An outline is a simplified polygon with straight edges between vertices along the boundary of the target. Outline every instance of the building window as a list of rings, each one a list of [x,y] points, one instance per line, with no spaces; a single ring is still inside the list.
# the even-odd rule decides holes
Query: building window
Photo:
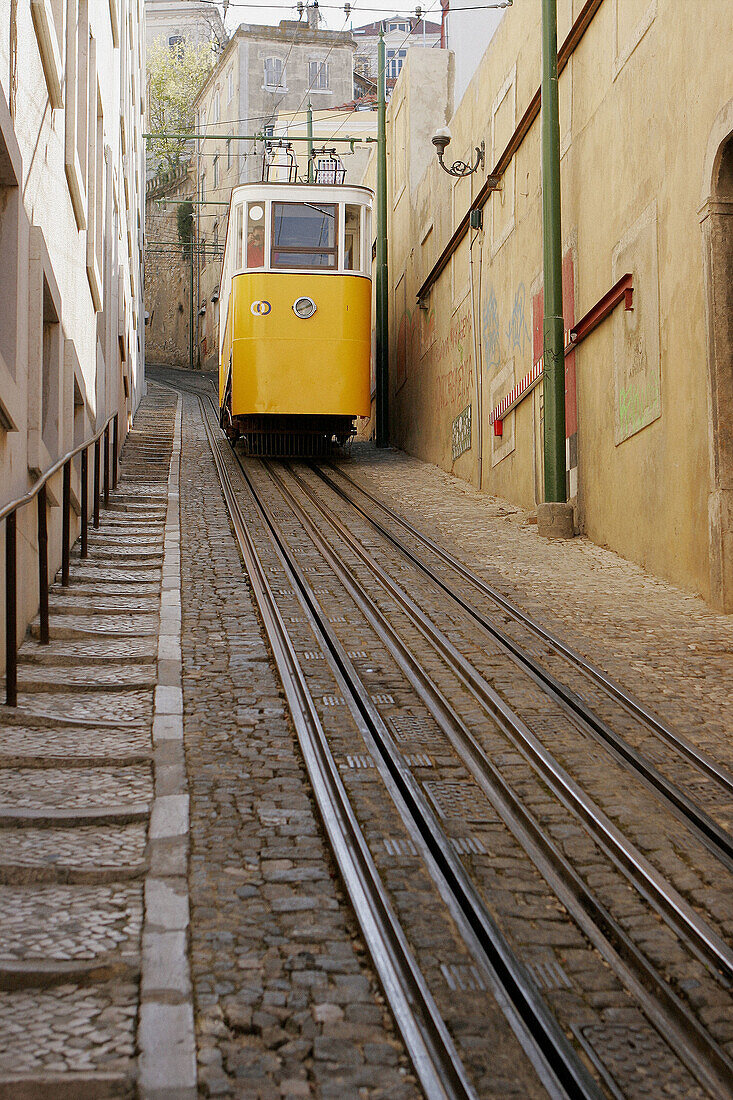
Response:
[[[266,88],[270,88],[277,89],[283,87],[283,62],[281,58],[271,57],[264,60],[264,83]]]
[[[232,143],[231,138],[228,138],[226,143],[227,163],[227,171],[231,170],[232,162],[232,153],[231,149]]]
[[[263,127],[263,133],[265,138],[273,138],[275,129],[274,124],[268,124]]]
[[[409,28],[407,22],[393,22],[388,25],[388,31],[398,31],[407,32]]]
[[[233,67],[231,67],[228,72],[227,76],[228,102],[229,104],[231,102],[234,96],[234,76]]]
[[[213,186],[215,190],[218,186],[219,182],[219,158],[218,154],[213,157]]]
[[[180,58],[182,56],[185,42],[184,36],[177,34],[169,36],[168,41],[169,49]]]
[[[329,65],[324,61],[311,60],[309,63],[309,85],[311,89],[316,91],[329,89]]]
[[[386,51],[387,59],[386,67],[387,71],[387,77],[391,79],[396,79],[399,75],[406,56],[406,50],[397,50],[389,49]]]
[[[213,246],[213,254],[218,256],[219,252],[219,228],[218,223],[215,222],[213,228],[212,242]]]
[[[68,0],[67,7],[66,38],[66,97],[65,120],[65,169],[78,229],[86,229],[86,203],[88,132],[88,87],[89,25],[87,0]]]
[[[200,193],[199,197],[202,202],[205,198],[206,188],[206,179],[205,172],[202,172],[200,178]]]
[[[220,119],[220,91],[218,87],[217,88],[214,95],[213,104],[213,119],[214,123],[218,123]]]

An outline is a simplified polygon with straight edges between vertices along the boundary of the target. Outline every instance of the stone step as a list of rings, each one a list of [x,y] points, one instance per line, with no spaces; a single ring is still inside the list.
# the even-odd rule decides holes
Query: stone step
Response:
[[[0,803],[5,811],[26,810],[40,816],[49,811],[59,811],[67,815],[111,806],[123,810],[128,807],[151,802],[153,794],[151,770],[148,763],[127,766],[111,766],[35,768],[0,768]]]
[[[152,752],[149,733],[145,730],[127,730],[121,733],[74,725],[62,729],[46,725],[38,727],[6,724],[0,743],[0,767],[82,767],[108,764],[122,766],[145,763],[151,758]]]
[[[139,962],[143,905],[142,884],[134,882],[88,886],[58,884],[31,886],[0,886],[0,967],[9,963],[70,962],[77,961],[85,963],[115,955],[122,962]]]
[[[159,618],[157,614],[125,615],[121,614],[105,615],[100,614],[96,616],[87,616],[59,615],[51,619],[49,625],[49,635],[51,640],[88,638],[93,639],[108,635],[114,637],[121,635],[158,637]],[[31,636],[37,639],[40,635],[40,625],[37,618],[30,626]]]
[[[0,992],[0,1100],[100,1100],[133,1098],[134,1084],[129,1075],[135,1052],[137,985],[132,982],[108,982],[91,989],[71,983],[49,989]]]
[[[82,665],[91,666],[113,664],[125,661],[134,661],[137,665],[154,663],[157,659],[157,640],[153,638],[112,638],[103,641],[95,640],[83,640],[79,641],[63,640],[52,641],[46,646],[32,640],[25,641],[18,653],[19,668],[22,664],[39,664],[56,667]]]
[[[88,557],[85,561],[109,560],[111,565],[120,565],[121,563],[134,562],[149,563],[161,559],[163,553],[162,542],[158,542],[156,546],[148,550],[134,546],[129,547],[120,544],[116,545],[104,544],[100,542],[98,546],[90,545],[88,549]]]
[[[152,581],[120,582],[107,582],[104,578],[104,574],[100,571],[98,579],[86,581],[77,579],[74,573],[71,583],[65,587],[56,582],[49,591],[49,596],[60,602],[72,602],[77,599],[95,600],[99,601],[109,599],[113,601],[123,599],[127,600],[160,598],[160,584]]]
[[[160,584],[161,571],[159,567],[136,568],[129,571],[125,568],[106,566],[100,562],[90,563],[88,559],[82,564],[74,567],[74,584],[80,584],[89,583],[93,584],[104,583],[113,583],[117,585],[130,585],[134,587],[143,584]]]
[[[121,614],[141,615],[158,613],[160,605],[159,595],[143,597],[133,593],[128,597],[111,597],[90,598],[78,591],[59,599],[56,588],[52,588],[49,593],[49,615],[110,616]]]
[[[0,1074],[0,1100],[132,1100],[136,1093],[135,1080],[129,1073],[92,1072],[41,1073]]]
[[[0,828],[4,829],[12,827],[23,828],[35,827],[43,829],[48,828],[69,827],[74,828],[87,825],[102,825],[106,824],[119,826],[147,821],[150,814],[150,803],[135,803],[121,807],[117,805],[92,807],[78,810],[53,809],[39,810],[0,805]]]
[[[41,664],[18,663],[18,691],[25,692],[43,693],[50,689],[56,692],[100,691],[111,692],[148,688],[152,689],[156,686],[157,678],[156,668],[152,664],[146,665],[129,664],[87,668],[66,666],[54,667],[48,662]]]
[[[3,711],[16,711],[22,720],[42,718],[64,724],[71,722],[86,725],[117,726],[121,728],[132,727],[141,722],[152,722],[152,690],[127,690],[119,692],[102,692],[87,692],[79,691],[70,696],[64,693],[50,692],[42,694],[18,692],[18,708],[3,708]]]
[[[147,830],[144,822],[118,826],[84,825],[74,828],[7,828],[3,831],[0,847],[0,883],[18,885],[49,882],[95,884],[139,877],[145,873]]]

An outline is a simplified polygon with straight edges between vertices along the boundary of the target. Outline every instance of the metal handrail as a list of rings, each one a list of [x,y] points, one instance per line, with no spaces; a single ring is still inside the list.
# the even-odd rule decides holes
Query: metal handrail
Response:
[[[0,511],[0,522],[12,512],[17,510],[30,502],[53,475],[62,469],[64,465],[82,451],[86,449],[100,439],[111,423],[117,420],[118,413],[113,413],[97,433],[84,442],[78,445],[61,458],[43,474],[29,491],[22,497],[8,503]]]
[[[62,586],[68,586],[70,581],[71,519],[71,471],[73,458],[81,454],[81,496],[80,507],[81,529],[81,557],[86,558],[88,551],[88,450],[94,446],[93,497],[93,527],[99,528],[100,497],[103,493],[105,507],[109,502],[110,478],[112,490],[116,489],[118,476],[118,412],[110,416],[98,431],[54,463],[38,480],[29,492],[0,508],[0,521],[5,520],[5,575],[6,705],[17,706],[17,511],[37,498],[39,606],[41,644],[48,644],[50,639],[48,594],[49,590],[48,566],[47,483],[54,474],[63,470],[62,512]],[[110,472],[110,425],[112,429],[113,464]],[[101,444],[103,436],[105,451],[102,465]],[[100,484],[103,472],[103,490]]]

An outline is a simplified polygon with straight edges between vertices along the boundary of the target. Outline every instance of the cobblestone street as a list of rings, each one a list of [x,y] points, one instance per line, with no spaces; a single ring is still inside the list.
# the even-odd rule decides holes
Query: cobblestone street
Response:
[[[74,551],[70,587],[53,586],[50,646],[28,639],[19,653],[19,708],[3,708],[0,897],[0,1097],[67,1096],[171,1099],[197,1096],[411,1098],[425,1093],[378,973],[324,828],[303,749],[225,503],[204,422],[207,379],[156,372],[123,456],[122,477],[84,561]],[[502,747],[475,703],[423,652],[450,723],[466,721],[502,779],[488,805],[471,772],[411,690],[396,648],[384,651],[366,634],[359,605],[344,595],[300,528],[294,497],[273,511],[296,554],[301,577],[319,599],[396,741],[419,800],[426,797],[436,838],[444,834],[458,874],[467,873],[477,892],[477,911],[489,914],[576,1052],[587,1095],[723,1097],[733,1041],[728,993],[710,961],[688,954],[686,937],[662,924],[527,770],[523,755]],[[526,515],[396,451],[359,444],[326,475],[347,474],[626,687],[718,765],[730,768],[732,623],[703,604],[581,538],[562,544],[540,541]],[[344,704],[347,686],[319,655],[319,635],[306,620],[253,498],[240,487],[241,507],[299,654],[347,793],[383,882],[471,1086],[455,1095],[522,1099],[552,1093],[551,1075],[497,991],[496,979],[437,873],[443,857],[414,829],[372,737]],[[733,926],[730,881],[693,833],[672,837],[630,780],[622,792],[611,761],[599,780],[595,755],[564,732],[552,740],[565,765],[662,874],[692,903],[724,970]],[[516,688],[501,662],[426,587],[420,603],[506,699],[514,699],[542,738],[554,729],[548,710],[535,717],[532,691]],[[709,1080],[692,1051],[677,1059],[640,1001],[635,966],[672,995],[659,1009],[674,1029],[677,1009],[712,1051]],[[607,912],[602,936],[523,838],[533,816],[547,831],[547,851],[560,849],[567,875],[581,875]],[[717,824],[730,828],[731,803],[698,779],[689,788]],[[416,591],[417,578],[384,547],[380,561],[400,583]],[[251,459],[241,466],[259,492],[271,493],[275,482]],[[525,826],[507,814],[508,782],[524,799]],[[416,654],[424,643],[401,621],[406,608],[388,613]],[[303,493],[326,492],[313,470],[301,467]],[[365,548],[376,538],[356,515],[350,524]],[[373,616],[389,609],[372,578]],[[323,523],[321,554],[338,545]],[[236,461],[226,445],[220,454],[234,477]],[[303,495],[314,516],[318,497]]]

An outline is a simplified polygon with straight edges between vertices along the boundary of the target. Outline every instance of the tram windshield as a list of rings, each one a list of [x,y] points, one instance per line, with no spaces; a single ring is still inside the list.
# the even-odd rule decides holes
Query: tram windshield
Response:
[[[337,204],[272,202],[272,247],[271,262],[273,268],[336,268],[338,259]]]

